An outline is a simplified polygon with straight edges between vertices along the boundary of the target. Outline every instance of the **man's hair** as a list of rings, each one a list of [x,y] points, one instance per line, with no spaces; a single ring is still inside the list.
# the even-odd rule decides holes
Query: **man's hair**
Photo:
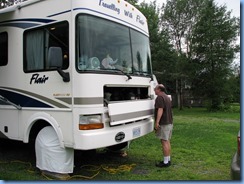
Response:
[[[159,84],[158,87],[158,88],[160,91],[165,92],[166,90],[165,86],[163,84]]]

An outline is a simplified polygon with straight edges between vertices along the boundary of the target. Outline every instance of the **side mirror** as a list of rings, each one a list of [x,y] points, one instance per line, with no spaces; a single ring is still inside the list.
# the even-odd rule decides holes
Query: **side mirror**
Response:
[[[66,72],[62,71],[63,60],[62,49],[59,47],[50,47],[48,51],[48,62],[50,67],[52,68],[56,68],[58,72],[62,77],[64,82],[69,82],[70,80],[70,76],[68,72]]]
[[[62,49],[59,47],[50,47],[48,51],[48,62],[50,67],[53,68],[62,68],[63,61],[62,56]]]

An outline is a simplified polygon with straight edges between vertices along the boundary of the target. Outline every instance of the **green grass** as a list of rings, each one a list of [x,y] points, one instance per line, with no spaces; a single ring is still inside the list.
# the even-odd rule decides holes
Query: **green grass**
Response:
[[[229,113],[223,112],[208,113],[204,108],[194,108],[181,111],[174,109],[174,128],[171,142],[172,150],[172,163],[171,167],[162,169],[155,167],[155,161],[160,161],[162,158],[162,154],[160,142],[155,136],[154,132],[131,142],[127,157],[122,157],[117,154],[112,154],[100,149],[97,153],[85,152],[76,152],[75,163],[76,167],[72,176],[77,176],[70,179],[73,180],[88,180],[83,176],[92,176],[98,174],[90,180],[96,181],[99,180],[122,180],[126,181],[131,180],[211,180],[230,180],[230,167],[231,159],[236,149],[236,138],[240,125],[240,113],[234,112]],[[10,146],[3,150],[1,144],[0,157],[0,179],[5,180],[46,180],[35,167],[35,156],[27,145],[11,143],[16,146]],[[86,167],[82,169],[81,166],[90,165],[100,167],[101,165],[109,167],[111,169],[116,169],[122,165],[126,165],[130,170],[125,171],[119,168],[116,173],[112,174],[101,168],[97,170],[91,170]],[[25,163],[12,162],[19,159]],[[27,161],[32,164],[31,169]]]

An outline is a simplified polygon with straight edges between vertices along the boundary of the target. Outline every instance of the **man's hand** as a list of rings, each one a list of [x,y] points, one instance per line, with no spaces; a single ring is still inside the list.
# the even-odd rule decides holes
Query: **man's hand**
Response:
[[[155,132],[160,128],[160,127],[159,123],[156,123],[154,128]]]

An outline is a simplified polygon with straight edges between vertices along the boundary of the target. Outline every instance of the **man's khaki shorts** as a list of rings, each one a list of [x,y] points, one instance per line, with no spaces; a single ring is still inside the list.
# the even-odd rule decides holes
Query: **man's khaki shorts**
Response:
[[[166,141],[171,139],[173,127],[173,124],[170,124],[166,125],[160,125],[159,129],[156,131],[156,137],[160,138],[158,139],[166,140]]]

